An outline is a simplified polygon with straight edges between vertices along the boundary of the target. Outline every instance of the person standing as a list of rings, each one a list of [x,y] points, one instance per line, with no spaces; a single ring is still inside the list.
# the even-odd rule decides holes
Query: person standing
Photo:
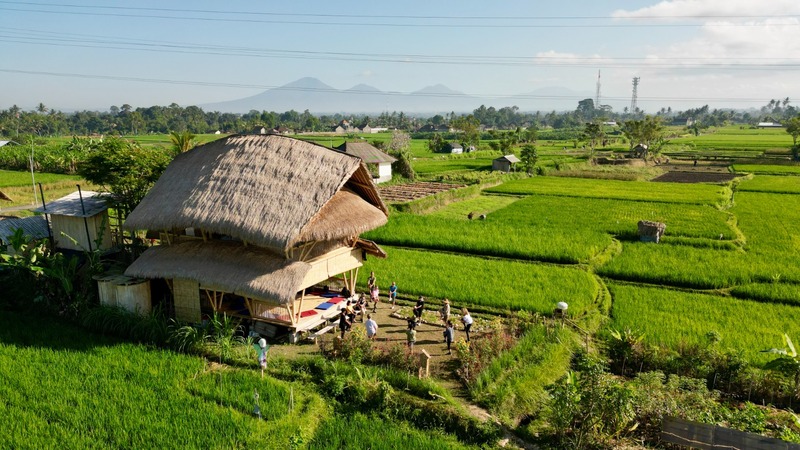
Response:
[[[416,304],[413,309],[413,313],[416,319],[417,323],[421,323],[421,317],[424,310],[425,300],[423,296],[420,296]]]
[[[445,324],[449,323],[450,311],[450,304],[449,299],[445,298],[440,313],[442,319]]]
[[[349,328],[351,324],[346,313],[342,313],[340,317],[339,326],[341,333],[341,339],[344,339],[345,333]]]
[[[447,344],[448,355],[452,355],[451,349],[451,345],[454,340],[455,335],[454,334],[454,327],[452,321],[447,321],[445,330],[443,332],[446,344]]]
[[[466,335],[466,341],[469,342],[470,340],[470,330],[473,323],[473,319],[470,314],[467,308],[462,308],[462,315],[461,320],[464,326],[464,331]]]
[[[407,335],[407,342],[409,349],[413,352],[414,345],[416,341],[416,323],[413,319],[409,321],[408,328],[406,333]]]
[[[374,339],[377,333],[378,329],[378,325],[374,319],[373,319],[371,314],[369,314],[365,323],[365,325],[367,336],[370,340]]]
[[[267,356],[268,346],[266,341],[264,338],[260,338],[257,344],[257,356],[260,368],[261,368],[261,376],[263,379],[265,369],[267,368]]]
[[[368,280],[368,289],[370,292],[372,288],[376,283],[376,279],[374,271],[371,271]]]
[[[395,309],[396,303],[397,291],[397,287],[396,282],[393,281],[389,289],[389,298],[391,301],[392,305],[391,310]]]
[[[373,311],[371,312],[375,313],[377,308],[377,304],[379,303],[379,289],[377,285],[378,284],[374,284],[371,289],[371,298],[374,303],[373,306]]]

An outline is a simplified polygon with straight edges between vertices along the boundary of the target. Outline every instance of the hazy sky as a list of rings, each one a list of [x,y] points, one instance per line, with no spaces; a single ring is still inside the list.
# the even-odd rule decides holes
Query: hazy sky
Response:
[[[619,111],[630,104],[632,77],[640,77],[638,105],[648,113],[667,106],[680,109],[708,104],[713,108],[762,106],[772,98],[800,98],[800,0],[753,0],[583,1],[540,2],[527,0],[499,1],[298,1],[269,2],[153,1],[0,1],[0,110],[15,104],[27,110],[40,102],[53,109],[107,109],[112,105],[143,106],[177,104],[184,106],[241,98],[306,77],[315,77],[339,90],[363,83],[386,91],[411,92],[436,83],[471,95],[492,96],[528,93],[544,87],[561,86],[594,98],[598,69],[601,73],[601,102]]]

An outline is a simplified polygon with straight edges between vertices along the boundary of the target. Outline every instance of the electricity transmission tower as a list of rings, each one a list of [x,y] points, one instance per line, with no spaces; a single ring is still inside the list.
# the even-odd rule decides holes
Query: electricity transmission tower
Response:
[[[640,79],[640,77],[634,77],[633,79],[633,83],[631,103],[630,110],[631,114],[635,114],[637,111],[637,96],[638,86]]]

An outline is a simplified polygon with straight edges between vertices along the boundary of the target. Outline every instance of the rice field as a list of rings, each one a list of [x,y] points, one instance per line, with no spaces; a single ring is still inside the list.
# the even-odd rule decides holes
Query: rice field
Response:
[[[32,318],[4,311],[0,318],[0,380],[0,413],[5,418],[0,424],[4,448],[287,448],[295,435],[310,436],[327,410],[324,402],[316,393],[288,383],[261,377],[255,370],[209,367],[204,359],[111,340],[63,325],[52,319]],[[258,389],[262,414],[268,420],[260,421],[253,414],[253,390]],[[288,407],[291,387],[294,391],[295,410],[290,415]]]
[[[544,195],[639,201],[666,203],[682,203],[712,205],[726,204],[729,194],[727,188],[719,185],[703,184],[669,183],[656,183],[646,182],[553,177],[533,177],[533,178],[513,180],[485,191],[493,193],[524,195]]]
[[[368,238],[383,244],[452,251],[473,254],[574,264],[588,261],[612,244],[612,235],[622,236],[628,239],[635,237],[639,220],[661,221],[667,224],[666,240],[682,237],[719,240],[721,234],[725,240],[735,239],[735,233],[728,223],[728,214],[710,206],[687,204],[658,203],[550,196],[530,196],[522,198],[499,196],[483,196],[448,205],[434,213],[424,216],[401,213],[392,214],[387,225],[364,235]],[[470,212],[488,214],[486,220],[469,220],[466,215]]]
[[[455,310],[463,306],[480,306],[500,309],[521,310],[550,314],[558,301],[566,301],[576,316],[591,310],[600,289],[593,277],[585,271],[572,268],[484,258],[446,253],[385,247],[389,257],[385,259],[369,258],[360,272],[359,285],[364,286],[370,270],[375,272],[383,295],[393,281],[397,282],[399,295],[412,296],[422,295],[438,300],[448,297]]]
[[[714,295],[681,292],[663,288],[630,286],[611,283],[609,287],[614,297],[611,327],[618,329],[628,328],[645,334],[645,342],[674,349],[680,344],[707,344],[706,333],[718,332],[722,339],[719,345],[723,348],[741,352],[746,359],[755,363],[764,363],[775,356],[759,352],[765,349],[784,346],[782,334],[787,333],[794,339],[800,335],[800,308],[786,305],[768,304]]]
[[[769,175],[800,175],[800,164],[792,165],[758,165],[754,164],[750,165],[746,164],[737,164],[731,167],[736,172]]]
[[[792,176],[755,175],[752,179],[742,181],[737,188],[738,191],[753,192],[782,193],[791,194],[800,194],[800,177]]]
[[[27,188],[32,191],[32,181],[30,172],[18,171],[0,170],[0,188],[13,187],[18,186]],[[35,172],[35,182],[45,184],[60,182],[77,182],[81,180],[81,177],[76,175],[67,175]]]

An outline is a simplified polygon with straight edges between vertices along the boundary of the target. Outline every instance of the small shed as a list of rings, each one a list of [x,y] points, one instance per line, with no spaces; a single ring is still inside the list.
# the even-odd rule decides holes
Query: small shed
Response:
[[[653,242],[658,243],[663,235],[666,227],[665,223],[642,220],[638,222],[638,234],[641,242]]]
[[[77,191],[34,210],[36,212],[49,215],[51,226],[56,248],[70,250],[81,250],[97,249],[98,237],[102,237],[100,244],[100,249],[109,249],[112,245],[111,232],[108,214],[108,207],[103,197],[99,193],[91,191],[82,192],[83,202],[81,202],[81,195]]]
[[[369,168],[375,184],[390,181],[392,177],[392,171],[391,164],[398,160],[368,143],[364,142],[346,142],[335,148],[343,152],[360,158]]]
[[[514,164],[521,162],[514,154],[510,154],[494,159],[492,162],[492,171],[500,171],[508,173],[514,170]]]
[[[0,249],[4,249],[10,251],[11,238],[18,229],[23,229],[23,235],[30,237],[33,240],[40,240],[48,237],[48,229],[46,220],[44,216],[33,216],[22,218],[6,216],[0,216]]]
[[[258,126],[254,128],[252,133],[255,134],[267,134],[267,130],[265,127],[261,126]]]
[[[461,144],[455,143],[448,143],[444,146],[443,151],[446,153],[457,154],[461,154],[465,151],[464,150]]]

